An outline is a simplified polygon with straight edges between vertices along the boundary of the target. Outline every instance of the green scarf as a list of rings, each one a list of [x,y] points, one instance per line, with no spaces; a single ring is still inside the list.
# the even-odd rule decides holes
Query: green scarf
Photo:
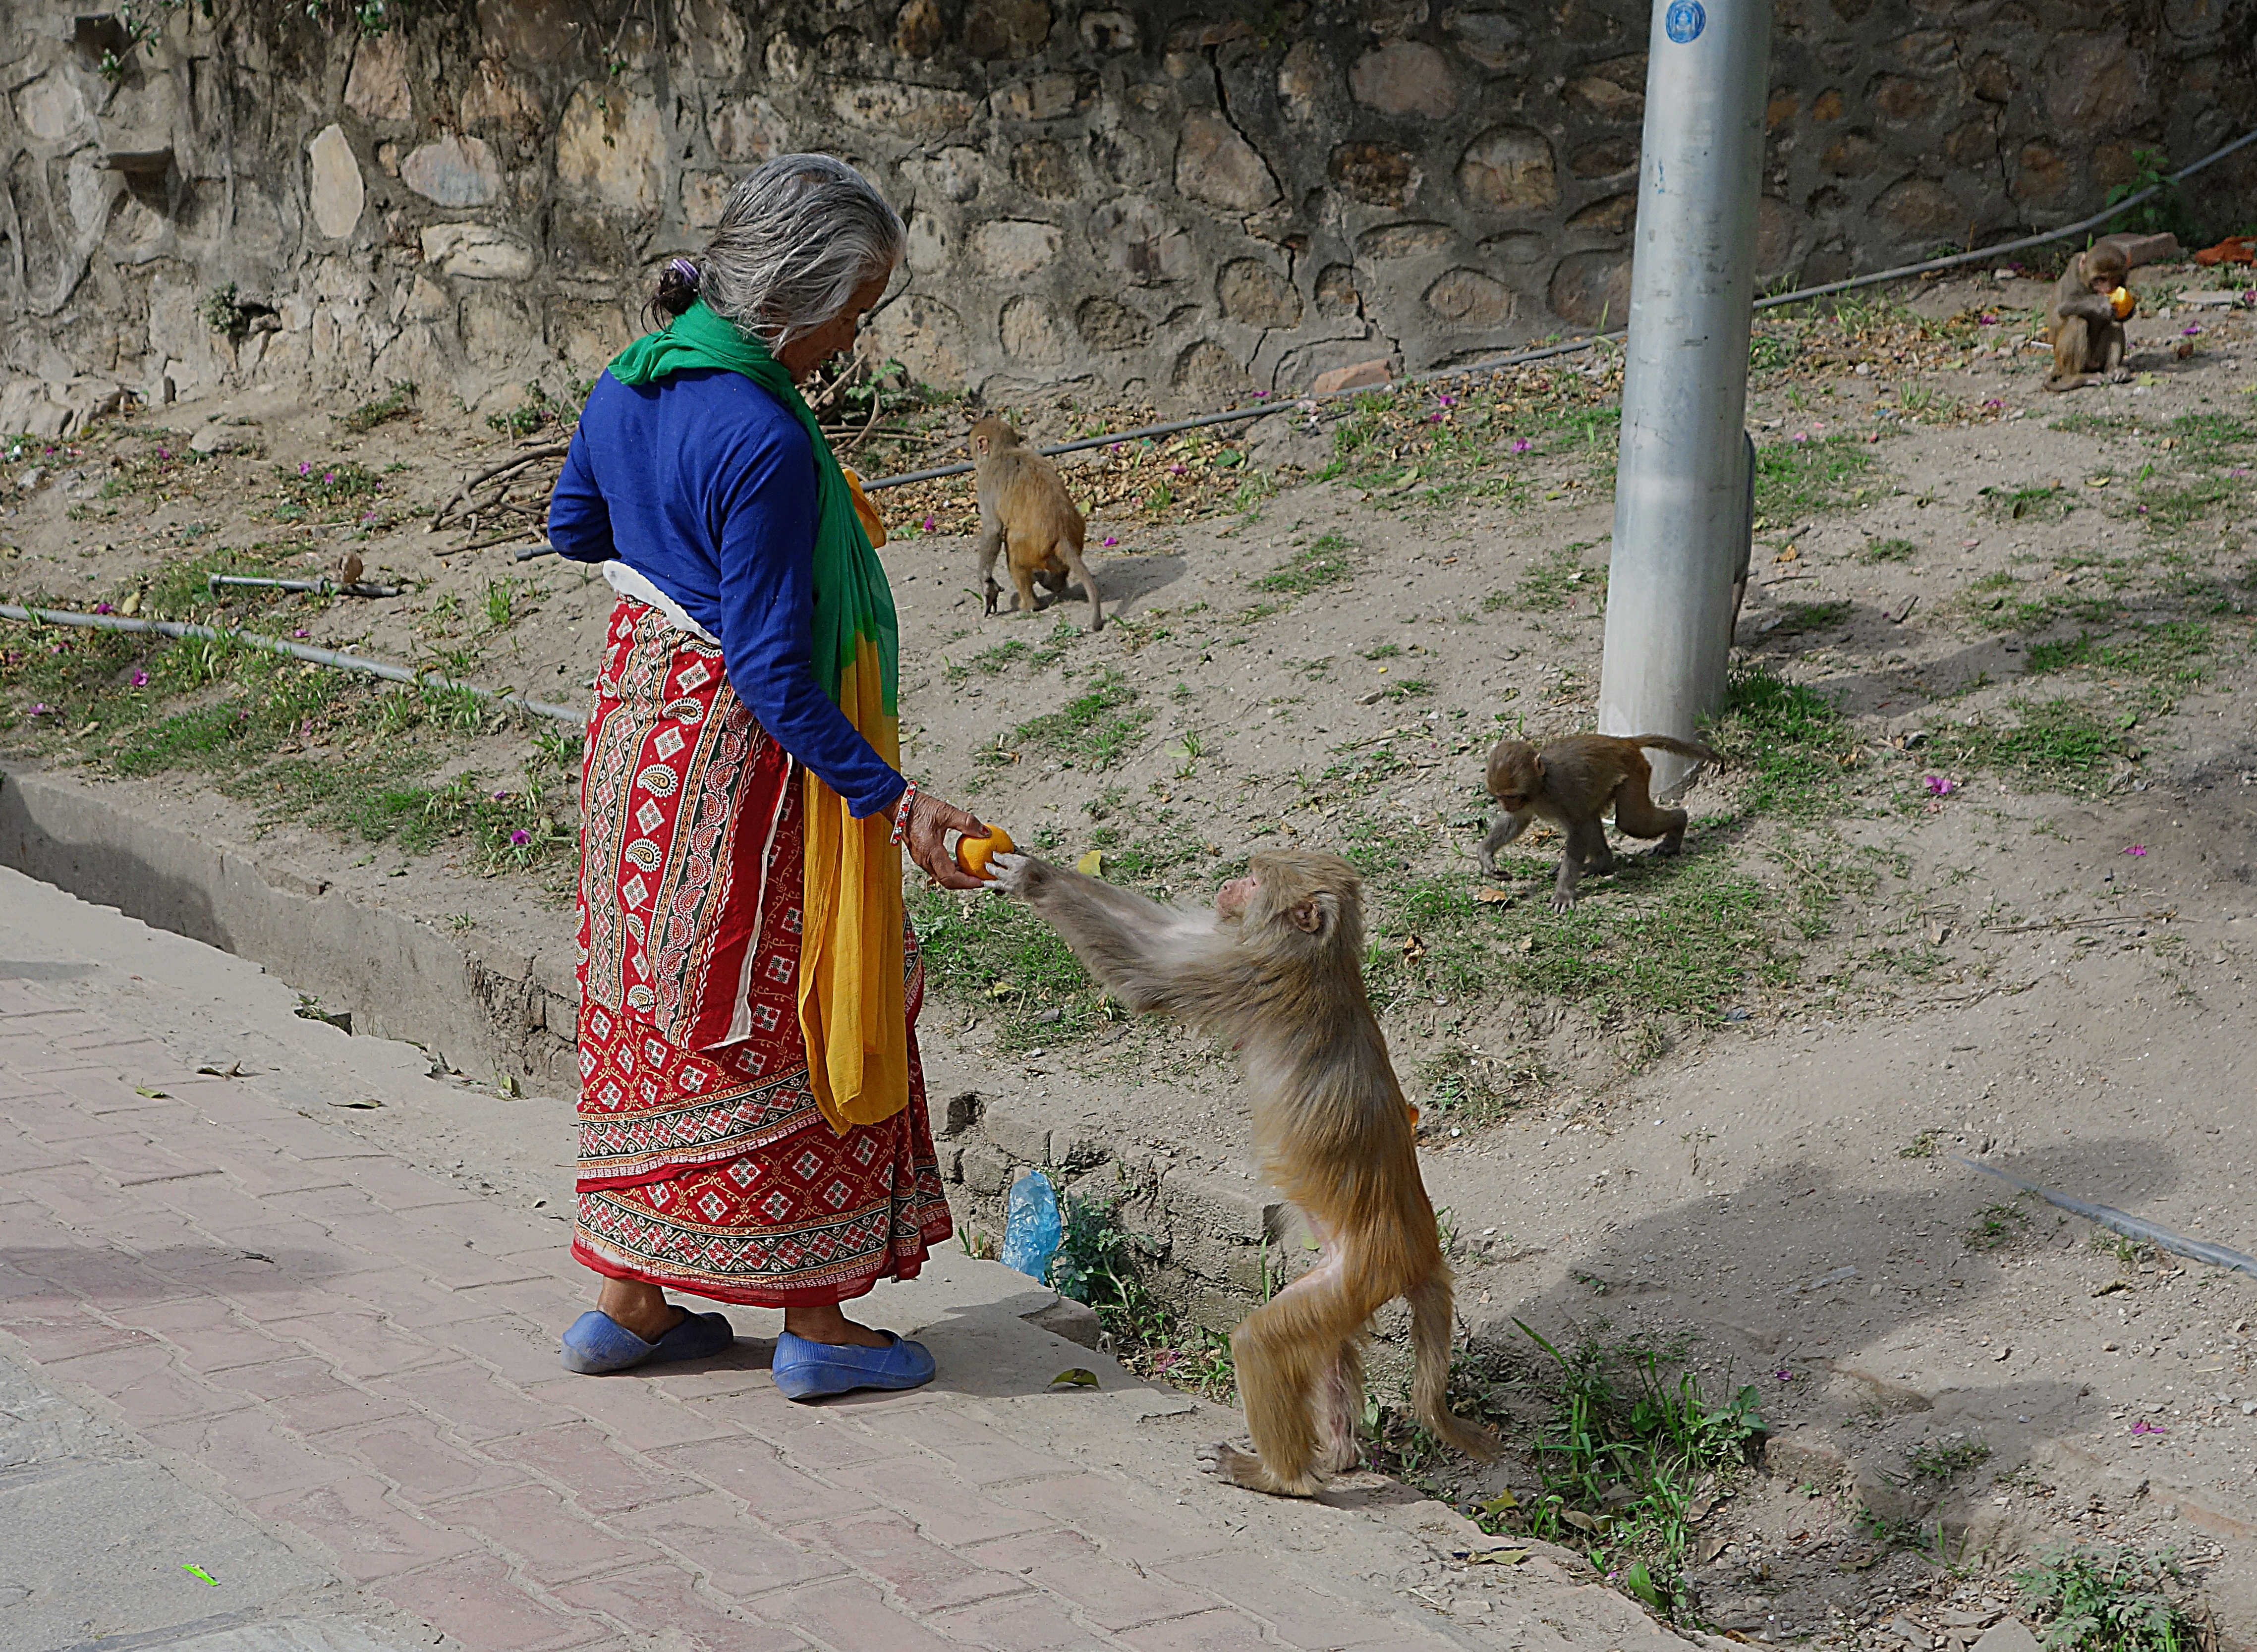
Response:
[[[810,769],[803,777],[803,918],[797,987],[799,1017],[810,1091],[835,1133],[880,1122],[909,1103],[905,928],[900,851],[892,842],[890,814],[882,808],[858,821],[846,803]],[[898,626],[888,583],[874,544],[883,526],[851,484],[786,371],[767,348],[698,301],[664,328],[640,338],[610,363],[612,376],[632,387],[697,368],[733,371],[758,384],[794,414],[808,434],[817,464],[818,511],[812,550],[812,664],[818,683],[886,763],[899,767],[897,712]],[[733,999],[724,1024],[735,1026]]]
[[[884,711],[896,713],[899,626],[885,571],[856,513],[847,481],[817,421],[788,373],[762,342],[747,336],[699,300],[668,326],[632,343],[608,364],[611,375],[626,385],[642,385],[684,371],[718,369],[738,372],[762,387],[797,419],[810,439],[817,468],[818,514],[813,548],[813,664],[817,680],[834,700],[840,698],[840,672],[853,663],[860,639],[867,639],[875,652],[882,679]]]

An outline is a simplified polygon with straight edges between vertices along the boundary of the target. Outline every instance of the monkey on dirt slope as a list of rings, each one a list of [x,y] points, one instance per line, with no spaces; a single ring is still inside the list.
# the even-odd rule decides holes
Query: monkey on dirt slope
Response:
[[[1486,874],[1497,876],[1495,853],[1520,837],[1533,819],[1541,817],[1567,837],[1555,885],[1553,906],[1560,914],[1573,907],[1581,872],[1605,872],[1614,865],[1602,818],[1611,806],[1617,828],[1631,837],[1661,838],[1653,853],[1678,854],[1688,816],[1683,809],[1659,808],[1650,798],[1651,770],[1641,748],[1659,749],[1712,764],[1719,759],[1707,745],[1656,734],[1630,738],[1581,733],[1549,742],[1540,751],[1524,740],[1500,740],[1488,759],[1487,787],[1505,812],[1489,830],[1480,849],[1480,863]]]
[[[1236,1047],[1251,1099],[1254,1140],[1267,1175],[1305,1216],[1321,1245],[1319,1264],[1238,1325],[1231,1342],[1254,1452],[1220,1443],[1201,1452],[1210,1472],[1259,1492],[1306,1496],[1358,1462],[1357,1427],[1364,1398],[1360,1337],[1374,1312],[1397,1296],[1412,1305],[1415,1415],[1435,1437],[1480,1458],[1496,1454],[1496,1439],[1449,1412],[1446,1398],[1453,1319],[1453,1285],[1416,1157],[1413,1123],[1363,988],[1360,879],[1339,856],[1298,851],[1256,854],[1249,876],[1224,884],[1211,911],[1168,907],[1030,856],[997,855],[998,887],[1028,903],[1070,946],[1097,978],[1133,1012],[1166,1013]]]
[[[2071,391],[2097,382],[2126,383],[2132,375],[2125,364],[2128,345],[2123,321],[2112,299],[2116,291],[2125,288],[2132,265],[2176,255],[2179,250],[2175,236],[2106,236],[2071,258],[2057,282],[2047,311],[2046,336],[2054,348],[2054,365],[2044,387],[2052,392]]]
[[[1001,592],[993,570],[999,553],[1006,555],[1008,570],[1016,590],[1016,612],[1029,617],[1036,611],[1035,583],[1038,580],[1053,593],[1064,589],[1069,577],[1079,581],[1090,609],[1090,632],[1100,630],[1103,620],[1099,588],[1082,557],[1086,526],[1054,462],[1026,448],[1007,420],[990,414],[973,422],[968,433],[980,521],[979,555],[986,613],[994,613]]]

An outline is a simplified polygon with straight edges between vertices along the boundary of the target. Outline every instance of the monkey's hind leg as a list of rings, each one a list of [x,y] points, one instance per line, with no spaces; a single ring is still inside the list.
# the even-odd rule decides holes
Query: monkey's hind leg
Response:
[[[1037,611],[1037,601],[1035,589],[1033,567],[1022,564],[1015,556],[1009,561],[1009,570],[1016,592],[1016,606],[1015,612],[1020,617],[1030,617]]]
[[[1320,1387],[1334,1373],[1370,1309],[1358,1312],[1345,1296],[1341,1253],[1334,1248],[1325,1260],[1240,1324],[1231,1336],[1234,1361],[1255,1453],[1249,1454],[1222,1442],[1201,1450],[1199,1455],[1207,1471],[1247,1488],[1273,1494],[1309,1497],[1320,1488],[1327,1473],[1318,1447]]]
[[[1602,822],[1597,817],[1573,822],[1569,827],[1567,842],[1559,867],[1553,904],[1555,913],[1565,914],[1575,906],[1578,876],[1586,870],[1601,874],[1612,870],[1614,859]]]
[[[1318,1402],[1319,1444],[1314,1465],[1320,1473],[1330,1475],[1351,1472],[1362,1464],[1362,1451],[1357,1433],[1365,1392],[1361,1351],[1351,1342],[1323,1381]]]
[[[1494,1433],[1463,1421],[1449,1409],[1447,1396],[1453,1325],[1453,1287],[1446,1265],[1440,1266],[1410,1294],[1415,1362],[1412,1396],[1414,1413],[1430,1433],[1461,1451],[1486,1462],[1497,1456],[1501,1446]]]
[[[2133,376],[2126,364],[2127,342],[2126,331],[2120,324],[2111,323],[2098,329],[2100,335],[2099,360],[2093,366],[2111,384],[2128,383]]]
[[[1633,773],[1626,778],[1616,799],[1615,821],[1619,830],[1633,837],[1661,839],[1652,852],[1664,857],[1679,854],[1688,816],[1684,809],[1659,807],[1651,801],[1647,780]]]
[[[2082,388],[2094,381],[2084,373],[2088,348],[2088,325],[2082,316],[2065,316],[2059,321],[2054,339],[2055,366],[2043,388],[2049,392],[2066,392]]]
[[[1057,547],[1057,553],[1073,578],[1079,582],[1090,607],[1089,631],[1093,633],[1102,628],[1103,617],[1100,590],[1078,547],[1069,540],[1062,538]]]

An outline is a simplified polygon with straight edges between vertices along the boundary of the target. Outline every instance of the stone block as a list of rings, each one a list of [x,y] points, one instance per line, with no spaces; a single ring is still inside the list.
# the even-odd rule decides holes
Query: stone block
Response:
[[[1106,202],[1089,215],[1088,234],[1093,249],[1101,265],[1140,286],[1178,279],[1191,273],[1198,258],[1189,237],[1148,199],[1130,197]]]
[[[1482,133],[1466,150],[1457,170],[1458,182],[1468,202],[1477,208],[1503,211],[1547,211],[1558,206],[1560,197],[1554,158],[1549,140],[1540,132],[1526,126],[1503,125]],[[1635,166],[1636,148],[1629,145],[1627,165]],[[1620,170],[1617,156],[1609,153],[1610,169]]]
[[[407,72],[408,42],[405,30],[392,30],[357,40],[344,93],[344,102],[371,122],[406,122],[413,119],[413,102]]]
[[[982,1099],[977,1091],[965,1091],[946,1098],[939,1122],[941,1135],[952,1138],[978,1122],[982,1106]]]
[[[501,189],[501,173],[492,150],[482,138],[449,133],[410,152],[400,164],[400,179],[418,194],[445,208],[463,208],[485,204],[496,199]]]
[[[1120,11],[1100,11],[1083,13],[1078,20],[1078,30],[1086,48],[1093,52],[1112,53],[1136,50],[1141,38],[1136,22],[1129,13]]]
[[[961,1183],[976,1194],[985,1197],[994,1197],[1002,1193],[1010,1178],[1010,1164],[1002,1153],[990,1143],[973,1140],[962,1148],[959,1169]]]
[[[1050,35],[1051,20],[1048,0],[973,0],[964,13],[961,36],[965,50],[973,57],[983,60],[1024,58],[1041,49]]]
[[[1022,1316],[1026,1321],[1073,1343],[1093,1350],[1099,1347],[1103,1327],[1095,1310],[1086,1304],[1062,1296],[1046,1308]]]
[[[1416,192],[1420,175],[1410,153],[1382,143],[1358,141],[1337,145],[1328,157],[1327,173],[1334,184],[1352,199],[1363,204],[1400,209]]]
[[[1352,389],[1384,386],[1391,378],[1389,359],[1382,357],[1332,370],[1318,375],[1312,387],[1313,394],[1326,395]]]
[[[1303,313],[1302,300],[1289,279],[1258,259],[1242,258],[1228,262],[1218,274],[1217,297],[1225,314],[1233,320],[1260,328],[1288,328],[1298,325]]]
[[[1050,265],[1056,258],[1063,235],[1057,226],[1039,222],[1004,219],[981,224],[971,237],[973,254],[983,272],[1006,282],[1021,280]]]
[[[493,226],[471,222],[431,224],[421,231],[420,241],[425,260],[449,275],[475,279],[521,280],[532,274],[535,261],[531,250]]]
[[[1317,40],[1303,38],[1289,50],[1278,70],[1277,83],[1279,102],[1288,119],[1303,124],[1318,119],[1336,82],[1336,72],[1323,46]]]
[[[1423,298],[1428,310],[1454,326],[1469,328],[1488,328],[1504,325],[1513,317],[1517,297],[1511,288],[1480,271],[1461,267],[1446,272],[1428,287]]]
[[[1149,321],[1114,299],[1094,295],[1084,300],[1075,313],[1075,328],[1086,343],[1097,349],[1126,351],[1139,349],[1150,342],[1152,329]]]
[[[1971,1652],[2040,1652],[2041,1643],[2030,1629],[2015,1618],[2008,1617],[1992,1626],[1974,1644]]]
[[[1421,42],[1395,39],[1362,55],[1349,70],[1350,89],[1356,101],[1388,115],[1440,119],[1448,116],[1457,106],[1456,84],[1447,60],[1437,48]]]
[[[1023,293],[1012,298],[1005,304],[999,320],[999,334],[1003,349],[1015,363],[1037,366],[1055,366],[1065,361],[1066,344],[1047,306],[1039,300]]]
[[[1220,112],[1196,109],[1185,116],[1177,153],[1175,180],[1178,192],[1190,198],[1240,213],[1259,212],[1280,198],[1281,190],[1267,162]]]
[[[351,146],[339,125],[332,124],[317,134],[308,146],[308,177],[309,205],[315,222],[325,237],[342,240],[354,233],[364,204],[364,185]]]
[[[1050,1121],[1031,1116],[1018,1105],[990,1105],[984,1109],[980,1121],[981,1129],[989,1140],[1016,1161],[1043,1166],[1050,1163]]]
[[[561,119],[555,145],[558,182],[578,194],[632,213],[648,215],[657,207],[663,145],[656,102],[599,82],[589,81],[577,88]]]

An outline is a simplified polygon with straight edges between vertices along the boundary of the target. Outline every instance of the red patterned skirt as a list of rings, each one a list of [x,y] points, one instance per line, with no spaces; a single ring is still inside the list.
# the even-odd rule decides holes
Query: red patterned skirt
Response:
[[[584,780],[579,948],[580,1146],[573,1255],[593,1270],[723,1302],[778,1307],[835,1303],[866,1293],[879,1278],[910,1279],[952,1227],[930,1135],[915,1027],[923,983],[913,933],[905,936],[910,1096],[907,1108],[880,1122],[834,1134],[810,1094],[796,1002],[803,879],[800,772],[729,688],[718,649],[672,627],[657,611],[623,598],[612,618],[587,736]]]

